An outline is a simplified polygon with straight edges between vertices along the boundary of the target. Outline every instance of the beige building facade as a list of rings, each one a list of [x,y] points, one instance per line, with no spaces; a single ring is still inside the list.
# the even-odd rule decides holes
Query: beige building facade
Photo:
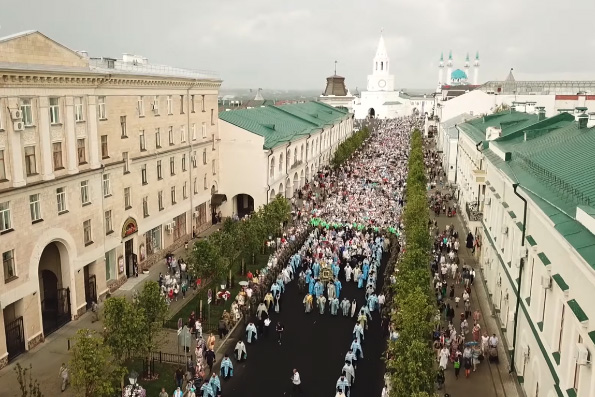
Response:
[[[121,58],[89,58],[86,53],[73,51],[37,32],[31,31],[0,39],[0,252],[3,264],[0,282],[0,329],[0,368],[13,358],[41,343],[48,334],[85,313],[93,301],[118,288],[137,272],[148,269],[168,251],[184,244],[192,234],[205,229],[211,222],[211,198],[218,190],[219,174],[217,98],[221,81],[214,73],[185,70],[150,64],[146,58],[126,54]]]

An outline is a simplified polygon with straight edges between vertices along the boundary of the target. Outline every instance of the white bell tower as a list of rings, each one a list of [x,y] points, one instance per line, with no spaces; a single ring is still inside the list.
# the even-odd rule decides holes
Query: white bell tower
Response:
[[[373,60],[373,71],[371,75],[368,75],[367,91],[394,91],[394,76],[389,74],[390,60],[386,48],[382,32],[381,34],[375,56]]]

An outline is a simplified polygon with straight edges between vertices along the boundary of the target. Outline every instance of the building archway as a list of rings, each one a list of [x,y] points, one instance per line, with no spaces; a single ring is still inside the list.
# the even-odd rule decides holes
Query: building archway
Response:
[[[287,198],[291,198],[293,194],[292,190],[291,181],[288,177],[286,180],[286,190],[285,197]]]
[[[300,188],[302,188],[305,184],[305,174],[303,168],[300,173]]]
[[[371,118],[375,118],[376,112],[375,114],[375,110],[374,108],[370,108],[368,111],[368,117]]]
[[[293,178],[293,187],[294,191],[298,189],[299,189],[300,185],[299,180],[299,174],[296,172],[295,171]]]
[[[241,218],[254,212],[254,201],[253,197],[247,194],[237,194],[232,200],[234,212]]]
[[[306,166],[305,173],[306,183],[308,183],[310,179],[310,174],[309,170],[310,172],[309,166]]]
[[[55,241],[48,244],[44,249],[40,257],[38,270],[43,330],[45,336],[49,335],[67,323],[71,320],[71,312],[70,289],[68,283],[63,280],[68,280],[69,264],[68,252],[65,246],[59,242]]]
[[[274,189],[272,189],[270,190],[269,201],[270,201],[274,200],[276,196],[276,193]]]
[[[279,187],[278,194],[283,196],[285,191],[284,192],[284,188],[283,183],[280,183]]]

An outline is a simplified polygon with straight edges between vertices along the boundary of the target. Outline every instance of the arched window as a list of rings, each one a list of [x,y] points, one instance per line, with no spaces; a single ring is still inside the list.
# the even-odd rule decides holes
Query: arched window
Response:
[[[385,62],[382,62],[380,63],[381,67],[381,70],[385,70],[383,69],[384,63]]]
[[[302,143],[300,151],[300,161],[303,161],[304,159],[304,146]]]
[[[288,169],[290,167],[291,163],[291,150],[288,150],[287,153],[287,162],[286,169]]]
[[[270,169],[270,177],[273,178],[275,173],[275,158],[273,157],[271,158]]]
[[[281,153],[279,157],[279,172],[282,172],[283,170],[283,153]]]
[[[294,150],[293,164],[295,164],[298,159],[298,150],[297,146]]]
[[[375,70],[378,70],[378,62],[376,62],[375,65]]]
[[[270,200],[273,200],[275,197],[276,196],[275,191],[274,189],[271,189],[270,194]]]

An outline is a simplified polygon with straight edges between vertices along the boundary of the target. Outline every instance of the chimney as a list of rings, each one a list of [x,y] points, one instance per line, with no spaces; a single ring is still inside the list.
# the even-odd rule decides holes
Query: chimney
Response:
[[[546,112],[544,107],[537,107],[538,111],[537,110],[538,119],[536,120],[540,121],[544,120],[546,117]]]
[[[590,114],[589,112],[589,119],[587,124],[587,128],[591,128],[595,126],[595,112],[591,112]]]
[[[589,116],[587,114],[583,113],[576,117],[578,126],[579,129],[583,129],[587,128]]]

